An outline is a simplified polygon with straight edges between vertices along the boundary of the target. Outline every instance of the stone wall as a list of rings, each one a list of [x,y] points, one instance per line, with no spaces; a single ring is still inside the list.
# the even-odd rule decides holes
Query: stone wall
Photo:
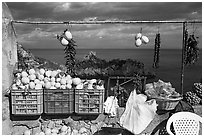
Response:
[[[4,3],[2,3],[2,133],[3,135],[10,134],[11,125],[9,107],[9,98],[7,97],[5,97],[5,95],[12,83],[13,79],[13,70],[15,69],[17,60],[17,54],[16,37],[14,33],[13,28],[11,24],[11,21],[13,18],[10,11],[9,10],[8,6]]]

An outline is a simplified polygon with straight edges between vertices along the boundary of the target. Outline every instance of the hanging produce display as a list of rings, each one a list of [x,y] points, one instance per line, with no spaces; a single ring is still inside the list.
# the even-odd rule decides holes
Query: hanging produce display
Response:
[[[186,39],[185,46],[185,54],[184,63],[185,65],[189,65],[193,64],[198,60],[199,56],[199,51],[197,37],[196,39],[194,34],[188,35],[188,31],[186,29],[185,38]]]
[[[187,91],[184,95],[184,100],[192,105],[198,105],[202,104],[202,83],[194,83],[191,90]]]
[[[160,33],[157,33],[156,35],[155,42],[154,53],[154,57],[153,66],[151,67],[156,68],[160,67],[159,66],[159,62],[160,52],[160,42],[161,44],[160,37]]]
[[[75,41],[74,41],[71,33],[67,28],[61,35],[57,35],[57,38],[63,46],[65,46],[64,50],[66,61],[65,66],[67,67],[67,71],[66,73],[73,75],[75,75],[75,70],[74,72],[75,64],[75,57],[76,53],[75,46],[77,46]]]
[[[135,46],[138,47],[139,47],[143,44],[147,44],[149,41],[148,37],[143,35],[141,34],[143,33],[138,33],[137,35],[136,33],[135,40]]]

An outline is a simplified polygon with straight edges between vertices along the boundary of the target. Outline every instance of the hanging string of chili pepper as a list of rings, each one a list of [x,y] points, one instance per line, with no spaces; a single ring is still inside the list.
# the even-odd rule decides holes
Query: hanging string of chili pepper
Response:
[[[154,54],[153,66],[151,67],[155,68],[158,68],[159,67],[159,63],[160,51],[160,35],[159,31],[156,35],[155,41]]]
[[[57,39],[60,41],[63,46],[65,46],[64,50],[66,62],[65,65],[67,69],[66,72],[67,73],[73,76],[76,75],[75,70],[76,61],[75,59],[76,51],[75,46],[77,46],[75,41],[73,40],[71,32],[67,29],[60,35],[61,36],[57,35]]]
[[[76,62],[75,58],[76,52],[76,50],[74,46],[76,46],[71,43],[69,43],[64,49],[65,57],[63,57],[67,60],[66,61],[65,65],[67,69],[66,73],[67,73],[73,76],[74,74],[75,76],[75,71],[74,70]]]
[[[197,37],[195,37],[194,33],[189,35],[188,32],[188,30],[186,30],[185,37],[186,41],[185,46],[185,53],[184,64],[187,65],[191,65],[193,64],[198,60],[199,56],[199,51]]]

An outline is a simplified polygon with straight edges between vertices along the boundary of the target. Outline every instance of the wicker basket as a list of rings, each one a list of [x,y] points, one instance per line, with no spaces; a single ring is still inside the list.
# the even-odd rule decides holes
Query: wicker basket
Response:
[[[173,110],[182,98],[183,97],[178,97],[180,98],[171,98],[173,99],[167,98],[153,98],[151,99],[155,99],[158,105],[157,108],[159,110]]]

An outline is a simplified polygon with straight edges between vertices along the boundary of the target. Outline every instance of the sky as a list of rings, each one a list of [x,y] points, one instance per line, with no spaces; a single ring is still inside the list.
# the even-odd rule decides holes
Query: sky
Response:
[[[121,2],[6,2],[13,16],[14,20],[44,21],[67,21],[78,20],[82,21],[95,20],[168,20],[202,20],[202,2],[126,2]],[[161,36],[161,48],[182,48],[182,24],[160,24],[134,24],[130,25],[124,24],[108,24],[86,25],[72,25],[64,24],[58,25],[54,24],[50,25],[42,25],[14,24],[17,35],[18,42],[28,49],[39,49],[37,48],[49,49],[64,48],[56,38],[56,34],[61,34],[67,27],[71,32],[77,44],[77,48],[104,48],[102,49],[110,48],[135,49],[135,35],[140,32],[142,27],[142,34],[148,37],[150,41],[148,44],[142,44],[139,48],[143,49],[150,48],[154,48],[154,40],[157,32],[160,32]],[[202,31],[201,24],[188,24],[187,27],[191,35],[193,33],[199,37],[199,46],[201,49],[202,41]]]

